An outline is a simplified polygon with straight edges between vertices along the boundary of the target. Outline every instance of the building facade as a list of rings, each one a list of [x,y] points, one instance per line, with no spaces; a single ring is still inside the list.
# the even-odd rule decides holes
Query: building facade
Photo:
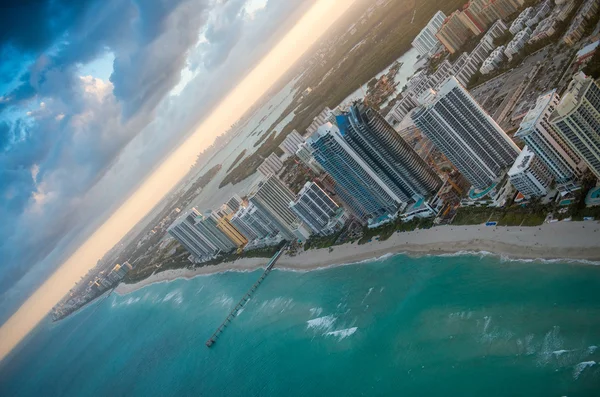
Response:
[[[240,248],[244,246],[248,243],[248,239],[230,222],[231,215],[223,217],[219,217],[216,224],[217,228],[223,232],[236,247]]]
[[[176,220],[172,226],[168,229],[168,233],[173,237],[189,252],[194,256],[196,260],[201,261],[209,259],[219,253],[219,249],[202,234],[200,230],[195,227],[196,218],[201,215],[199,211],[194,208]]]
[[[512,165],[519,154],[520,150],[501,128],[472,97],[464,87],[460,85],[455,78],[451,78],[441,89],[432,103],[427,105],[415,113],[413,117],[415,123],[443,154],[450,160],[475,188],[480,189],[488,187],[501,176],[506,169]]]
[[[300,145],[304,143],[304,139],[301,134],[300,134],[294,129],[284,140],[279,146],[286,155],[291,156],[295,154],[298,149],[299,149]]]
[[[418,51],[421,56],[427,56],[434,53],[440,46],[441,42],[435,36],[446,18],[446,15],[439,10],[431,19],[428,23],[415,38],[412,43],[412,46]]]
[[[555,130],[573,150],[586,164],[596,177],[600,179],[600,85],[592,78],[579,73],[573,79],[550,119],[550,123]]]
[[[362,104],[358,104],[351,107],[348,113],[338,116],[338,125],[342,136],[349,145],[370,167],[389,188],[405,203],[413,202],[432,195],[441,187],[442,181],[434,171],[395,131],[376,110]]]
[[[295,196],[285,184],[275,176],[272,175],[260,182],[257,188],[249,197],[249,202],[258,208],[262,213],[267,214],[270,218],[271,223],[275,224],[281,234],[287,238],[294,238],[293,229],[298,220],[294,212],[290,210],[289,203],[294,200]]]
[[[553,179],[550,172],[533,152],[526,146],[525,146],[516,160],[514,164],[508,172],[509,179],[512,185],[527,198],[538,197],[545,196],[548,192]]]
[[[524,118],[515,136],[523,140],[528,146],[553,174],[560,191],[571,191],[578,188],[576,183],[581,175],[580,164],[581,160],[563,139],[552,127],[549,123],[549,119],[559,103],[559,97],[555,90],[538,97],[535,107],[530,110]]]
[[[210,241],[213,245],[217,247],[220,252],[229,252],[237,248],[236,244],[217,226],[219,217],[210,211],[202,215],[197,216],[195,221],[195,226],[206,239]]]
[[[319,128],[307,141],[314,150],[313,154],[321,166],[336,182],[336,191],[342,199],[358,217],[364,219],[396,212],[402,201],[371,169],[368,165],[348,144],[342,137],[339,128],[328,123]]]
[[[303,222],[307,226],[315,232],[322,234],[330,223],[338,214],[340,208],[319,185],[313,182],[307,182],[298,194],[295,200],[290,203],[290,207]]]
[[[263,162],[257,169],[263,176],[267,177],[272,174],[276,175],[283,167],[283,163],[281,159],[275,153],[271,153]]]

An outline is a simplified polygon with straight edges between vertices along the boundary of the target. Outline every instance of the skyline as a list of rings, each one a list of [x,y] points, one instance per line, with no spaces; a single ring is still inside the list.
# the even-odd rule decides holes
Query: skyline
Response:
[[[212,143],[213,137],[201,133],[207,131],[224,131],[237,119],[236,115],[241,115],[272,86],[337,19],[330,16],[335,15],[339,18],[353,3],[334,0],[319,0],[308,10],[277,44],[227,97],[221,102],[204,122],[197,128],[195,133],[182,143],[145,182],[138,190],[125,201],[102,226],[64,262],[40,288],[36,290],[0,328],[0,359],[5,357],[44,317],[56,302],[71,288],[74,283],[94,265],[96,260],[119,241],[187,172],[200,150]]]

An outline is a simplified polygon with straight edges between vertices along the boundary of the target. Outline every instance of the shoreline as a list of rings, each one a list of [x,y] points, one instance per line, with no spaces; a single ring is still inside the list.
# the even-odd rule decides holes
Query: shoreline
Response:
[[[490,227],[482,225],[460,226],[446,225],[410,232],[396,233],[384,242],[375,240],[366,244],[349,243],[335,247],[303,251],[295,256],[282,256],[274,268],[285,271],[311,271],[375,260],[384,256],[403,254],[414,256],[432,255],[437,256],[449,255],[490,254],[513,260],[533,261],[538,260],[551,260],[592,264],[597,261],[600,266],[600,222],[559,222],[533,227]],[[235,261],[192,269],[175,269],[153,274],[147,278],[134,284],[119,284],[113,291],[122,296],[139,290],[153,284],[173,281],[179,279],[190,279],[200,276],[228,272],[246,272],[264,268],[268,258],[243,258]]]

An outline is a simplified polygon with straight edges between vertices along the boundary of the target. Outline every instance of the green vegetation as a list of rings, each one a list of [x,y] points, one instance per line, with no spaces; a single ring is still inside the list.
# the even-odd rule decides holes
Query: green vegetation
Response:
[[[263,142],[273,139],[274,135],[276,135],[276,132],[271,133],[273,134],[265,133],[253,144],[253,147],[256,147],[262,144]]]
[[[475,207],[462,207],[458,209],[455,217],[452,223],[454,225],[472,225],[483,224],[487,222],[497,222],[499,226],[537,226],[543,223],[550,208],[531,204],[526,207],[515,205],[505,208]]]
[[[425,219],[421,218],[415,218],[412,220],[404,223],[400,218],[394,221],[378,227],[370,229],[365,226],[363,229],[363,236],[359,239],[358,244],[366,244],[374,238],[378,237],[379,241],[384,241],[388,239],[396,232],[408,232],[413,231],[418,228],[421,229],[428,229],[433,226],[433,219],[429,218]]]
[[[232,168],[243,158],[246,153],[246,149],[243,150],[243,151],[239,153],[239,154],[232,163],[228,169],[227,172],[231,171]]]
[[[338,244],[339,237],[345,233],[346,229],[344,228],[339,231],[330,235],[326,236],[322,236],[314,235],[312,236],[305,242],[304,247],[305,250],[318,249],[326,248],[334,246]]]
[[[583,180],[582,184],[582,188],[576,192],[576,198],[574,203],[570,207],[568,212],[568,216],[571,216],[574,221],[582,221],[584,217],[594,217],[600,220],[600,207],[586,207],[585,200],[588,193],[591,189],[595,187],[596,179],[590,174]]]

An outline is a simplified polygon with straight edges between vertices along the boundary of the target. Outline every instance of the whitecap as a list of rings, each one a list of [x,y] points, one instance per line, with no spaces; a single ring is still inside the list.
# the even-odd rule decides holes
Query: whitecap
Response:
[[[330,330],[337,318],[331,315],[320,317],[313,319],[307,321],[307,329],[321,330],[326,331]]]
[[[351,327],[353,328],[349,328],[333,331],[328,332],[324,335],[329,336],[333,336],[338,338],[338,342],[352,335],[356,332],[358,328],[356,327]]]
[[[585,362],[581,362],[576,365],[575,366],[573,372],[573,376],[575,380],[577,380],[582,372],[587,368],[594,366],[597,363],[594,361],[587,361]]]
[[[226,307],[231,306],[233,303],[233,298],[224,294],[214,298],[213,303],[215,305],[220,305]]]
[[[280,313],[287,309],[293,306],[293,299],[289,298],[279,297],[264,301],[259,308],[259,310],[264,311],[272,311],[279,310]]]
[[[566,353],[568,353],[573,351],[575,350],[568,350],[560,349],[562,350],[557,350],[552,352],[552,354],[557,355],[555,356],[560,356]]]
[[[321,315],[323,311],[323,308],[320,307],[317,307],[309,309],[312,318],[313,317],[317,317]]]
[[[369,297],[372,292],[374,288],[372,287],[371,286],[361,302],[361,304],[365,302],[364,301],[368,298],[366,297]]]

